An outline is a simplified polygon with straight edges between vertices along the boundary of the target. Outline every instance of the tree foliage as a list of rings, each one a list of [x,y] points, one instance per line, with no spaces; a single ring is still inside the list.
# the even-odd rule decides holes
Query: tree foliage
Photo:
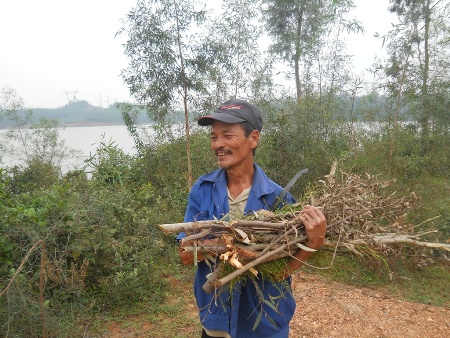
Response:
[[[262,62],[264,57],[261,49],[259,40],[262,36],[261,15],[257,5],[258,1],[252,0],[224,0],[220,9],[215,15],[215,19],[209,21],[206,35],[204,41],[204,49],[211,53],[208,62],[208,68],[209,96],[216,105],[228,98],[247,97],[251,96],[251,88],[257,71],[266,65]]]
[[[421,146],[415,151],[407,153],[422,159],[422,166],[428,166],[434,170],[441,171],[445,166],[445,157],[435,150],[447,148],[450,130],[448,108],[450,101],[450,82],[448,40],[450,29],[448,19],[450,11],[450,2],[426,0],[415,1],[403,0],[392,0],[389,10],[397,15],[399,21],[388,34],[382,38],[387,42],[388,57],[386,61],[379,65],[378,69],[383,71],[382,75],[383,79],[381,86],[386,90],[389,104],[386,108],[390,113],[392,124],[391,137],[390,156],[399,155],[398,150],[400,140],[398,137],[399,123],[408,118],[417,121],[417,131],[419,135],[416,140]]]
[[[266,22],[266,29],[272,40],[270,51],[290,66],[291,70],[294,74],[297,100],[303,97],[305,91],[317,90],[324,85],[321,81],[325,78],[332,82],[339,73],[344,75],[346,62],[350,61],[344,55],[345,45],[343,44],[341,35],[343,30],[350,32],[359,32],[364,30],[357,20],[348,20],[345,16],[354,6],[353,1],[346,0],[332,1],[327,0],[315,1],[298,0],[294,1],[278,0],[264,0],[263,16]],[[331,34],[335,34],[334,38],[330,39]],[[342,58],[339,63],[337,58]]]
[[[126,34],[128,39],[124,46],[126,55],[129,60],[128,68],[122,71],[123,79],[130,89],[130,94],[140,103],[146,106],[149,114],[155,121],[162,121],[168,112],[181,105],[185,89],[202,91],[202,85],[197,75],[199,61],[197,58],[195,37],[193,31],[204,19],[204,10],[194,8],[193,1],[149,0],[139,0],[135,8],[127,16],[118,34]]]

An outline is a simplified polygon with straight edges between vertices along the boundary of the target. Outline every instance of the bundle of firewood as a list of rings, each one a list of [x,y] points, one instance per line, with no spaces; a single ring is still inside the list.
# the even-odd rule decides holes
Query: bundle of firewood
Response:
[[[259,264],[290,255],[300,248],[311,250],[300,243],[306,241],[304,227],[297,217],[294,211],[300,205],[292,205],[293,211],[282,215],[273,213],[263,210],[254,213],[251,218],[236,220],[217,220],[172,224],[164,224],[159,226],[167,233],[186,232],[187,236],[182,239],[182,243],[191,243],[191,245],[182,247],[186,251],[193,252],[195,258],[199,252],[206,258],[215,261],[210,257],[219,256],[221,261],[236,268],[234,272],[227,276],[217,279],[219,271],[209,278],[210,283],[204,286],[205,291],[211,291],[215,288],[224,284],[247,271],[255,275],[259,272],[254,268]]]
[[[394,181],[380,182],[376,176],[351,174],[341,172],[337,176],[335,164],[325,179],[310,187],[301,202],[287,206],[275,212],[263,210],[257,211],[240,219],[227,219],[159,225],[165,233],[185,232],[187,236],[182,241],[190,245],[183,246],[184,251],[191,251],[196,258],[198,253],[214,261],[217,256],[225,264],[234,267],[234,271],[224,276],[221,269],[216,270],[204,286],[205,291],[209,292],[220,286],[245,273],[257,274],[259,264],[281,258],[292,256],[298,249],[311,250],[303,244],[307,239],[304,228],[298,217],[305,203],[321,207],[327,219],[327,228],[325,246],[340,247],[360,255],[360,248],[369,246],[375,251],[382,254],[392,250],[392,245],[400,243],[450,250],[450,244],[423,242],[419,240],[421,234],[415,234],[413,225],[407,222],[407,211],[414,205],[416,198],[415,193],[401,194],[397,193],[390,188]]]

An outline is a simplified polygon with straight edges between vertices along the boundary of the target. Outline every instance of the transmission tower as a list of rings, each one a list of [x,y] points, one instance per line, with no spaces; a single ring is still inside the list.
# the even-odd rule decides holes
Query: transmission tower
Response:
[[[69,104],[71,103],[78,102],[77,93],[78,95],[78,90],[73,91],[69,91],[63,90],[65,91],[61,94],[64,94],[66,98],[67,99]]]

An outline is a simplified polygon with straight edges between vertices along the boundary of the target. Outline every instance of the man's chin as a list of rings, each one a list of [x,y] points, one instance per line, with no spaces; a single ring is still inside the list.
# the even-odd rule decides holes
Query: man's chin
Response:
[[[218,167],[222,169],[227,169],[228,167],[228,166],[225,162],[217,161]]]

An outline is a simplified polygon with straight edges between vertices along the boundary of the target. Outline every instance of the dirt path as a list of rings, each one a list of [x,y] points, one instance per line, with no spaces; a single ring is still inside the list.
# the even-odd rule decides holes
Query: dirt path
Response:
[[[450,308],[436,307],[418,303],[402,301],[381,292],[363,288],[358,288],[335,282],[331,282],[320,276],[303,273],[293,278],[293,289],[297,304],[297,309],[291,324],[291,331],[290,338],[329,338],[333,337],[346,338],[450,338]],[[142,316],[127,318],[121,322],[109,323],[107,333],[95,337],[114,338],[148,337],[161,338],[200,338],[200,331],[193,293],[185,291],[177,298],[170,298],[169,302],[176,306],[184,316],[168,316],[164,314],[157,318],[150,318]],[[175,289],[182,290],[182,285],[174,279],[168,278]]]
[[[293,280],[293,289],[297,304],[297,309],[291,324],[291,338],[342,337],[364,337],[368,338],[383,337],[439,338],[450,337],[450,308],[435,307],[419,303],[401,301],[389,296],[370,289],[361,289],[338,283],[326,281],[325,279],[312,275],[301,274]]]

